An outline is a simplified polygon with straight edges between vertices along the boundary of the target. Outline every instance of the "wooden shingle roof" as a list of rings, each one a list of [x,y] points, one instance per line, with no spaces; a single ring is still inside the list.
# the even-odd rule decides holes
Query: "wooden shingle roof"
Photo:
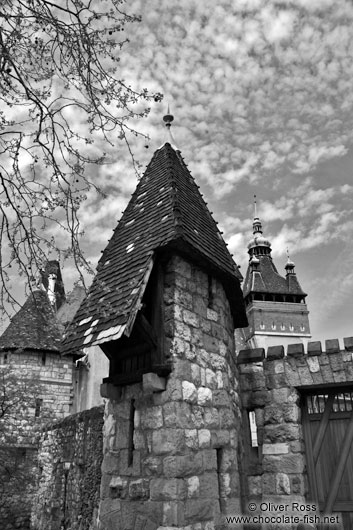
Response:
[[[19,311],[15,314],[10,323],[0,338],[0,350],[36,350],[56,352],[60,352],[62,338],[63,328],[56,319],[55,314],[48,298],[46,291],[42,290],[34,290]]]
[[[276,267],[270,255],[258,255],[259,263],[256,271],[252,270],[251,264],[249,265],[245,279],[243,289],[244,298],[251,293],[284,294],[306,296],[300,285],[298,280],[295,274],[291,274],[286,278],[282,277],[278,272]]]
[[[237,327],[247,326],[240,285],[241,275],[229,252],[198,188],[179,152],[174,150],[171,144],[167,143],[155,152],[128,205],[99,261],[97,272],[87,296],[80,307],[67,331],[63,346],[64,351],[73,352],[89,345],[93,345],[118,339],[124,333],[128,336],[134,322],[153,264],[156,253],[173,248],[182,252],[205,266],[219,276],[225,286]]]

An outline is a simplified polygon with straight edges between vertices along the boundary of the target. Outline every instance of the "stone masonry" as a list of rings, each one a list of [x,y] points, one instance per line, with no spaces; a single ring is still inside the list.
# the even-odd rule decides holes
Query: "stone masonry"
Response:
[[[166,269],[164,289],[166,348],[166,356],[171,357],[173,369],[160,393],[149,391],[146,376],[143,383],[122,387],[116,400],[111,399],[106,403],[104,430],[104,457],[102,469],[101,501],[99,511],[99,530],[166,530],[171,528],[182,530],[213,530],[220,521],[220,514],[240,513],[240,485],[238,469],[238,448],[241,423],[237,370],[234,358],[234,329],[228,301],[220,282],[213,278],[211,296],[209,275],[177,256],[170,259]]]
[[[301,397],[303,391],[329,387],[333,385],[353,385],[353,338],[344,339],[345,350],[340,350],[338,340],[326,340],[324,353],[320,342],[309,342],[306,354],[302,343],[288,345],[286,355],[283,346],[269,347],[265,358],[265,350],[261,348],[241,351],[237,358],[244,422],[247,427],[244,431],[245,464],[243,470],[244,501],[245,507],[250,501],[258,504],[262,502],[285,505],[296,501],[304,505],[308,500],[308,481],[302,421],[302,412]],[[258,447],[251,447],[248,417],[250,410],[255,413],[257,429]]]

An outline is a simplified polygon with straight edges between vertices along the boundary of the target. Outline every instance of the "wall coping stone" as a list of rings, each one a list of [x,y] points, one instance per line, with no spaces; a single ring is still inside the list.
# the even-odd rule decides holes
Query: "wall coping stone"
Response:
[[[283,345],[274,346],[269,346],[267,349],[267,355],[265,355],[265,349],[263,348],[245,349],[240,351],[237,357],[237,363],[238,365],[250,363],[255,363],[263,361],[267,356],[267,360],[272,360],[286,358],[286,356],[292,357],[320,356],[323,352],[321,341],[312,341],[307,343],[307,352],[305,352],[303,343],[291,344],[287,345],[287,356]],[[338,339],[325,340],[325,353],[329,355],[335,353],[353,352],[353,337],[343,338],[344,346],[344,350],[340,349]]]
[[[339,342],[338,339],[330,339],[325,341],[325,349],[326,353],[338,353],[340,350]]]
[[[348,351],[353,351],[353,337],[343,338],[345,350]]]
[[[284,357],[284,346],[282,345],[280,346],[272,346],[268,347],[267,352],[267,360],[271,360],[280,359]]]
[[[253,348],[255,349],[251,349],[241,350],[237,358],[237,364],[244,364],[250,362],[261,362],[264,360],[265,356],[265,349],[263,348]]]
[[[287,348],[287,355],[290,356],[296,356],[303,355],[304,353],[304,344],[302,343],[298,343],[294,344],[289,344]]]
[[[311,341],[313,342],[308,342],[307,349],[307,354],[313,356],[319,355],[322,353],[322,349],[321,342],[319,341]]]

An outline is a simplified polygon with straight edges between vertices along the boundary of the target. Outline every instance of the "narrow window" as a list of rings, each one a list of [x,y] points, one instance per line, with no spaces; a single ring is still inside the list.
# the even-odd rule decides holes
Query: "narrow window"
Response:
[[[35,417],[39,417],[40,415],[42,405],[43,401],[43,399],[39,398],[37,398],[35,404]]]
[[[223,449],[221,448],[217,448],[216,450],[217,464],[217,470],[218,486],[218,490],[220,506],[221,510],[222,510],[224,502],[224,498],[222,480],[222,475],[223,455]]]
[[[256,420],[255,411],[249,411],[248,416],[249,414],[249,424],[250,428],[251,446],[253,447],[258,447],[258,443],[257,428]]]
[[[130,403],[129,429],[128,448],[128,465],[129,467],[133,465],[134,443],[133,438],[134,440],[134,432],[135,410],[135,401],[133,398]]]
[[[3,360],[4,364],[7,364],[8,362],[8,354],[6,353],[5,352]]]
[[[213,309],[214,298],[213,289],[213,279],[211,275],[208,275],[208,308]]]
[[[42,355],[42,365],[44,366],[46,363],[46,352],[43,352]]]

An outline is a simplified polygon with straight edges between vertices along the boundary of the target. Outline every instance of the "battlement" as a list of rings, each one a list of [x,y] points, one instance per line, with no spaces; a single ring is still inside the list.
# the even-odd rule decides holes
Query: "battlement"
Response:
[[[237,363],[238,365],[261,362],[266,359],[269,360],[281,359],[285,357],[315,356],[319,356],[324,353],[329,354],[344,352],[353,352],[353,337],[343,338],[344,347],[342,351],[340,347],[339,339],[333,339],[325,340],[324,350],[320,341],[316,341],[308,342],[307,347],[307,351],[305,351],[303,343],[289,344],[286,349],[286,352],[284,346],[269,346],[266,353],[265,348],[244,349],[240,351],[237,357]]]

